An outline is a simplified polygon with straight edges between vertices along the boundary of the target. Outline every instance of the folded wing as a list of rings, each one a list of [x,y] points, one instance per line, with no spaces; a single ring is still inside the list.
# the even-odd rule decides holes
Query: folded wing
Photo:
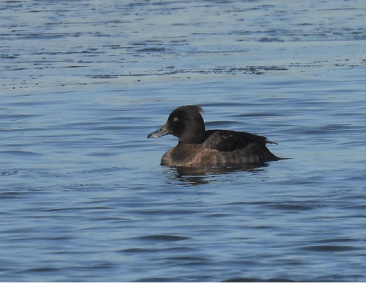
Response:
[[[255,143],[261,147],[266,148],[266,143],[274,143],[267,140],[267,138],[263,136],[260,136],[244,132],[239,132],[223,130],[207,130],[204,143],[206,148],[215,149],[219,151],[232,151],[245,148],[250,144]]]

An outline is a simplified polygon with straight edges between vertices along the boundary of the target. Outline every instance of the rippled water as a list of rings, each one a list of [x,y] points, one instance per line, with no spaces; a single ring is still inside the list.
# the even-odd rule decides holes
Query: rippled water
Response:
[[[213,281],[239,280],[366,281],[366,194],[365,155],[366,149],[365,18],[366,10],[363,1],[309,1],[299,4],[282,1],[20,1],[2,1],[0,5],[0,60],[1,120],[0,167],[0,278],[4,281]],[[177,143],[173,136],[147,140],[147,134],[162,126],[173,109],[186,103],[203,106],[206,127],[245,131],[263,135],[279,144],[269,146],[272,153],[289,159],[269,163],[259,168],[212,168],[202,171],[190,171],[159,166],[163,153]]]

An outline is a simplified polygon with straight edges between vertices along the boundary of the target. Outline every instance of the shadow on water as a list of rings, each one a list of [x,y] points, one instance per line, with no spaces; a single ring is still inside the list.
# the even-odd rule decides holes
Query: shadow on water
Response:
[[[191,186],[199,185],[211,183],[213,181],[212,177],[224,174],[227,174],[239,172],[244,172],[257,173],[263,171],[262,167],[263,168],[269,165],[266,163],[253,163],[249,164],[245,164],[228,166],[220,166],[198,167],[173,167],[168,170],[168,178],[172,180],[176,180],[182,182]]]

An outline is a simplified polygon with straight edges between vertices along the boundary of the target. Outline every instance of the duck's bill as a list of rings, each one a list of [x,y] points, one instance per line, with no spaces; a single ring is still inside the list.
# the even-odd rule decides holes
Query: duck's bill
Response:
[[[164,125],[162,128],[156,131],[149,134],[148,137],[149,138],[155,138],[160,137],[165,135],[170,134],[170,130],[168,129],[167,125]]]

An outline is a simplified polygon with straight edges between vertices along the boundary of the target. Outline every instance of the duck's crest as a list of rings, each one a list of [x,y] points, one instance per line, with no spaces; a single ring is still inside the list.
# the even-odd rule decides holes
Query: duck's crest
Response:
[[[184,106],[182,107],[186,108],[199,112],[204,112],[204,111],[200,106],[194,105],[186,105],[188,106]]]

